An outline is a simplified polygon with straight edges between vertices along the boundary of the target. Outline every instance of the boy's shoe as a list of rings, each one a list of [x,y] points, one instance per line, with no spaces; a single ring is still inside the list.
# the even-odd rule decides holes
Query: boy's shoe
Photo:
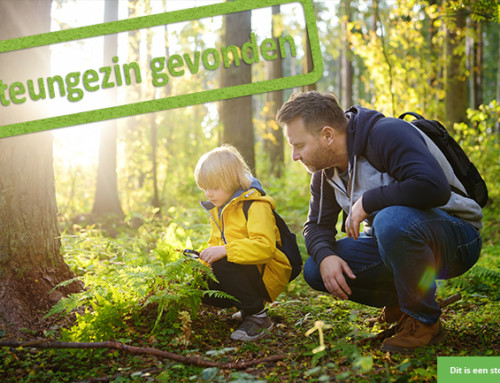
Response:
[[[375,323],[391,323],[396,322],[402,317],[403,313],[398,306],[384,306],[381,313],[377,318],[370,318],[366,320],[367,326],[371,327],[375,325]]]
[[[266,310],[262,312],[257,314],[246,316],[243,321],[239,328],[231,334],[230,338],[234,340],[249,341],[253,341],[258,339],[265,335],[265,333],[273,327],[273,323],[270,318]]]
[[[238,321],[243,321],[243,314],[241,310],[235,313],[231,316],[231,319]]]
[[[396,326],[396,333],[391,337],[384,340],[382,344],[381,350],[384,351],[402,353],[407,353],[412,352],[419,347],[435,344],[440,341],[445,337],[445,333],[440,321],[439,319],[434,325],[427,325],[404,313]]]

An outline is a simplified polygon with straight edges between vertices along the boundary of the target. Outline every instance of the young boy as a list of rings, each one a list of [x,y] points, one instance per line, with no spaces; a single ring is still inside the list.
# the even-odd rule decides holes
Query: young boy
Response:
[[[204,191],[208,201],[201,202],[202,207],[209,213],[211,220],[211,233],[208,245],[200,254],[200,258],[210,264],[218,282],[209,281],[209,289],[223,291],[232,296],[237,300],[213,297],[205,297],[202,302],[217,307],[236,307],[240,310],[243,323],[230,336],[232,340],[251,341],[261,338],[273,325],[264,307],[265,303],[274,301],[287,285],[292,270],[286,255],[276,248],[276,241],[280,242],[279,233],[272,210],[276,207],[274,200],[265,194],[259,181],[252,176],[245,162],[236,149],[230,146],[221,146],[207,153],[200,158],[195,170],[195,179],[198,187]],[[246,219],[243,207],[245,201],[252,201]]]

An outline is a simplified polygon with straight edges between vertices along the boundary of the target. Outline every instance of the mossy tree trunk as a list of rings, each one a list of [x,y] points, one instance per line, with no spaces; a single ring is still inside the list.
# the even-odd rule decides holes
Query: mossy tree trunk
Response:
[[[57,219],[52,150],[52,134],[48,132],[37,133],[0,139],[0,324],[14,331],[24,327],[35,328],[39,326],[48,309],[66,294],[80,290],[81,286],[77,283],[52,291],[57,284],[74,277],[60,253],[60,240]],[[22,0],[1,0],[0,5],[0,40],[35,34],[49,31],[51,0],[26,1]],[[37,58],[28,50],[0,55],[0,77],[5,82],[9,83],[26,77],[34,68],[48,67],[48,49],[42,50]],[[14,107],[4,107],[0,115],[0,126],[11,122],[15,111]]]

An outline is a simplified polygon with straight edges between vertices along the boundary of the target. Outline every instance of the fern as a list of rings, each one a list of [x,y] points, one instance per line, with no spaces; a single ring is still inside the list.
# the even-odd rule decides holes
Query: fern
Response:
[[[191,230],[173,222],[166,227],[161,226],[158,220],[151,220],[142,226],[135,235],[120,233],[115,239],[107,238],[99,231],[93,228],[80,229],[77,235],[63,234],[61,238],[67,262],[85,285],[85,291],[67,297],[58,302],[49,312],[47,316],[58,314],[73,315],[76,320],[74,326],[63,334],[66,339],[85,341],[111,339],[117,336],[128,337],[137,331],[154,333],[166,328],[173,337],[176,331],[185,331],[175,324],[179,317],[179,313],[184,312],[191,318],[196,317],[203,296],[208,295],[223,298],[233,298],[221,291],[209,291],[208,281],[216,279],[210,268],[195,260],[183,256],[175,249],[182,248],[194,248],[189,235]]]
[[[475,278],[483,280],[492,282],[498,284],[500,281],[500,272],[496,270],[485,267],[479,266],[474,266],[470,271],[469,276]]]
[[[476,265],[465,274],[459,277],[445,281],[447,285],[452,286],[465,291],[478,292],[478,291],[495,293],[498,292],[498,286],[500,282],[500,272],[490,268]]]

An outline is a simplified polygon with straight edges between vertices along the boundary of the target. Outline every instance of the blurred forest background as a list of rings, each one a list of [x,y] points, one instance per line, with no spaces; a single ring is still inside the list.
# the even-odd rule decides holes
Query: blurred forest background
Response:
[[[320,81],[307,88],[335,92],[346,109],[354,104],[377,109],[389,116],[396,116],[410,110],[441,121],[474,153],[475,145],[499,135],[497,100],[499,96],[499,32],[495,2],[361,1],[315,1],[315,9],[324,62],[324,74]],[[222,142],[231,142],[241,150],[257,175],[266,183],[281,177],[299,166],[290,163],[287,145],[273,119],[276,110],[291,93],[292,89],[283,91],[216,103],[198,105],[115,121],[116,135],[109,144],[103,131],[100,156],[94,151],[82,156],[70,152],[73,158],[66,156],[65,141],[56,137],[54,151],[59,213],[66,219],[87,213],[142,214],[151,209],[164,214],[181,206],[189,207],[200,196],[191,177],[197,157]],[[100,204],[102,189],[96,188],[99,170],[111,162],[105,153],[111,151],[116,150],[116,167],[110,167],[106,178],[113,178],[113,173],[118,174],[114,195]],[[194,29],[169,34],[168,38],[187,47],[195,41],[200,50],[206,47],[203,35],[215,32],[199,22]],[[147,38],[137,34],[129,33],[129,61],[138,61],[146,65],[151,56]],[[305,70],[298,62],[296,68],[280,66],[277,60],[264,71],[247,74],[253,81],[286,76]],[[210,83],[219,88],[227,79],[210,77],[211,72],[205,72],[194,78],[183,80],[181,87],[189,89],[191,83]],[[151,14],[151,4],[161,1],[129,1],[128,17]],[[300,28],[296,25],[283,25],[278,6],[273,21],[275,30]],[[240,20],[229,34],[241,33],[247,39]],[[290,184],[306,184],[305,175]],[[488,160],[482,151],[479,162]],[[168,11],[168,0],[161,2]],[[222,28],[216,32],[224,37]],[[202,1],[193,4],[202,5],[208,3]],[[224,44],[221,36],[217,44]],[[67,28],[72,26],[60,20]],[[75,132],[68,129],[68,136]]]
[[[0,338],[20,329],[32,328],[24,336],[38,335],[48,319],[43,317],[57,302],[54,314],[80,308],[76,324],[52,327],[45,336],[61,335],[68,340],[136,339],[137,334],[154,335],[163,346],[186,347],[197,340],[184,338],[187,319],[176,322],[180,311],[195,319],[200,297],[186,287],[187,275],[198,267],[180,261],[176,247],[201,249],[208,238],[208,222],[197,202],[204,197],[194,182],[193,171],[199,157],[216,146],[228,142],[238,147],[267,190],[277,201],[279,212],[298,234],[307,215],[310,177],[300,165],[293,162],[281,129],[274,121],[275,112],[294,90],[334,91],[345,109],[355,103],[396,117],[409,110],[444,123],[481,172],[489,188],[490,201],[485,210],[483,263],[477,267],[477,279],[464,279],[447,287],[449,293],[468,288],[497,307],[488,319],[476,318],[477,322],[493,320],[483,332],[488,341],[471,353],[498,352],[488,334],[498,329],[498,264],[500,229],[500,30],[499,7],[497,1],[393,0],[313,0],[324,66],[323,76],[317,83],[302,89],[292,89],[169,110],[144,115],[0,140],[0,313]],[[0,8],[0,40],[215,3],[210,1],[147,0],[43,0],[35,1],[2,1]],[[207,35],[215,36],[217,47],[247,41],[254,18],[250,11],[227,16],[221,25],[192,23],[189,29],[165,31],[165,55],[169,56],[169,44],[200,50],[207,48]],[[293,63],[276,60],[258,70],[246,65],[217,78],[209,70],[176,83],[185,93],[195,87],[217,88],[245,82],[284,77],[310,70],[310,60],[306,59]],[[152,56],[152,37],[150,33],[129,32],[127,57],[120,56],[121,62],[137,62],[146,67]],[[267,8],[274,36],[304,28],[301,24],[288,24],[280,5]],[[120,48],[115,37],[104,38],[103,60],[108,63]],[[0,56],[0,78],[8,78],[22,69]],[[415,365],[414,377],[431,380],[435,370],[431,370]],[[90,19],[84,19],[77,9],[79,3],[94,3]],[[356,363],[366,363],[366,356],[350,354],[344,374]],[[296,298],[309,292],[299,281],[289,293]],[[381,370],[386,362],[372,360],[359,371],[366,373],[378,362]],[[173,331],[159,333],[160,320],[168,320]],[[384,367],[402,374],[404,360]],[[141,323],[153,305],[152,323]],[[3,355],[13,365],[23,356]],[[0,124],[8,123],[8,115],[0,110]],[[127,94],[128,100],[141,99],[139,94]],[[306,258],[302,237],[298,235],[301,248]]]

